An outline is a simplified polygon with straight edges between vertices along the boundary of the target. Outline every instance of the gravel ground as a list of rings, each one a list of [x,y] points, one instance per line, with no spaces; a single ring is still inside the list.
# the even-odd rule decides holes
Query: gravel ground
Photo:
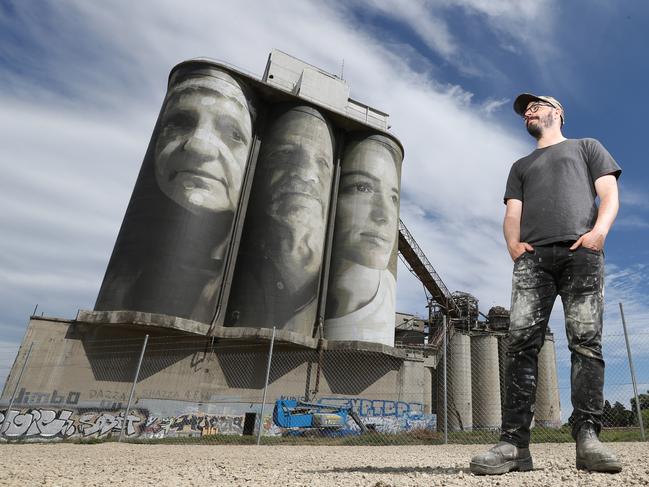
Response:
[[[623,462],[623,471],[618,474],[590,474],[577,471],[574,465],[574,444],[534,444],[531,449],[535,464],[535,471],[491,477],[474,476],[468,472],[468,458],[484,449],[485,445],[473,445],[364,447],[279,446],[137,445],[105,443],[92,445],[58,444],[36,444],[0,445],[0,485],[85,485],[89,486],[154,485],[161,486],[182,485],[238,486],[368,486],[372,487],[405,486],[462,486],[466,485],[513,486],[622,486],[649,485],[649,443],[616,443],[612,446]]]

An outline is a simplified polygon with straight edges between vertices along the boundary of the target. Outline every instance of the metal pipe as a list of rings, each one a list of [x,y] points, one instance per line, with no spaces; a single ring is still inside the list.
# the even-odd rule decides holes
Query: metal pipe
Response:
[[[268,384],[273,351],[275,334],[276,328],[273,326],[268,359],[266,375],[262,403],[259,426],[257,437],[257,445],[260,445],[260,441],[262,432],[264,411],[267,393]]]
[[[344,145],[344,132],[336,133],[336,149],[330,194],[330,200],[328,212],[328,224],[326,230],[325,236],[324,257],[319,279],[319,297],[316,318],[316,325],[312,335],[313,337],[324,338],[323,326],[325,317],[327,294],[329,279],[331,258],[333,247],[333,242],[334,226],[339,186],[340,175]]]
[[[444,405],[444,444],[448,444],[448,412],[447,377],[447,316],[443,315],[443,383]]]
[[[217,304],[207,335],[213,335],[216,327],[222,327],[226,316],[223,311],[227,311],[227,307],[232,283],[234,275],[234,270],[237,259],[247,207],[256,168],[259,151],[261,145],[260,130],[265,126],[265,111],[261,110],[253,127],[254,133],[250,152],[248,158],[238,205],[233,224],[230,243],[229,243],[225,261],[225,266],[222,283],[217,300]]]
[[[630,346],[622,303],[619,301],[619,306],[622,320],[623,328],[627,351],[630,370],[632,381],[635,400],[637,414],[640,428],[641,432],[641,437],[644,442],[645,440],[645,435],[643,422],[637,389],[637,385]]]
[[[8,407],[5,416],[1,425],[0,426],[0,435],[4,428],[6,422],[8,418],[14,402],[15,396],[19,386],[22,377],[30,356],[33,345],[32,341],[28,350],[23,364],[21,370],[17,379],[16,384],[12,393]]]
[[[124,429],[127,419],[131,405],[139,375],[141,366],[148,341],[149,336],[147,333],[144,340],[135,375],[127,405],[124,416],[121,426],[119,435],[118,442],[122,441]]]

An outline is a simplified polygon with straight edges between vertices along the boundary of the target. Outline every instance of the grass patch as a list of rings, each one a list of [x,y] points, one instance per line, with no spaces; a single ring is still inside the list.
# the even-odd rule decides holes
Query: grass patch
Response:
[[[300,436],[262,436],[261,445],[279,445],[350,446],[430,445],[444,444],[444,433],[420,428],[406,432],[391,434],[372,431],[362,435],[338,436],[321,436],[317,430],[311,430]],[[125,438],[124,442],[135,444],[205,445],[254,445],[257,441],[256,436],[218,435],[184,436],[148,439],[144,438]],[[499,431],[483,430],[482,431],[448,432],[448,444],[496,444],[499,439]],[[544,428],[532,428],[531,433],[531,443],[573,443],[570,427],[566,425],[558,429]],[[636,428],[605,428],[600,435],[600,439],[605,442],[637,442],[642,441],[640,430]],[[117,441],[118,435],[101,438],[75,438],[59,440],[58,442],[90,445]],[[52,442],[37,439],[23,440],[4,440],[2,443],[19,444]]]

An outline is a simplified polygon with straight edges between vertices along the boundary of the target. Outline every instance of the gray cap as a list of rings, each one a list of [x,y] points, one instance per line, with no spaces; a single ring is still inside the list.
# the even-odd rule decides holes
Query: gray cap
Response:
[[[529,103],[533,101],[542,101],[547,103],[554,107],[561,110],[561,114],[562,126],[565,122],[565,110],[559,101],[553,97],[544,95],[536,95],[529,93],[522,93],[516,97],[513,106],[514,111],[519,115],[523,116]]]

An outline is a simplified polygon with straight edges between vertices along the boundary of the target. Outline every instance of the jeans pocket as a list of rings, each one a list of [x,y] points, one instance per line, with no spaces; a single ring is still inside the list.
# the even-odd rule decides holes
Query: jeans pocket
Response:
[[[525,256],[529,254],[529,253],[527,250],[525,251],[515,259],[513,260],[514,264],[516,264],[522,260]]]

